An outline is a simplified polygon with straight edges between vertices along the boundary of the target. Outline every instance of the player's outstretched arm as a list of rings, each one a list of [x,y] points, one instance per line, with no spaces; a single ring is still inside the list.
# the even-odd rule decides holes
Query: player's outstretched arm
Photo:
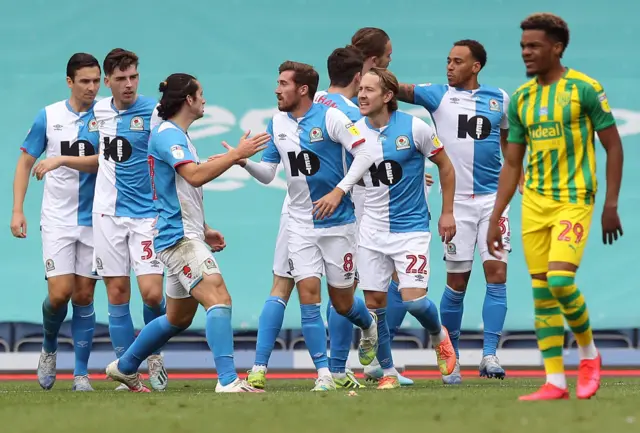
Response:
[[[272,182],[275,177],[277,170],[277,163],[274,163],[263,161],[256,163],[248,159],[242,159],[236,162],[236,164],[243,168],[245,168],[250,175],[263,184],[268,184]],[[234,148],[224,141],[221,143],[228,151],[235,150]],[[209,160],[217,159],[225,155],[223,154],[211,156]]]
[[[37,158],[26,152],[22,152],[18,160],[14,176],[13,191],[13,206],[12,217],[10,226],[12,235],[18,238],[25,238],[27,234],[27,223],[24,215],[23,208],[24,201],[28,187],[30,172],[35,163]]]
[[[39,180],[43,179],[45,174],[62,166],[77,170],[82,172],[94,174],[98,172],[99,159],[99,155],[93,155],[89,156],[59,156],[46,158],[36,164],[32,171],[32,175]]]
[[[598,136],[607,154],[606,169],[606,191],[604,207],[602,217],[602,229],[603,243],[608,244],[612,244],[618,237],[623,235],[623,231],[617,209],[622,176],[623,162],[623,149],[619,132],[616,125],[613,125],[598,131]]]
[[[442,241],[446,243],[451,241],[454,237],[456,233],[456,226],[453,211],[453,206],[455,190],[455,170],[445,150],[441,147],[439,151],[434,155],[430,159],[438,168],[442,194],[442,213],[439,222],[439,233]]]
[[[405,103],[414,104],[415,99],[414,98],[414,93],[415,85],[411,84],[401,83],[399,85],[399,91],[397,95],[397,99]]]
[[[210,159],[206,162],[201,164],[189,163],[181,165],[176,168],[177,172],[190,184],[195,187],[199,187],[213,180],[221,175],[225,172],[232,166],[241,160],[246,159],[265,149],[268,142],[271,138],[268,133],[262,133],[250,138],[248,136],[250,132],[248,130],[241,138],[237,147],[218,158]]]

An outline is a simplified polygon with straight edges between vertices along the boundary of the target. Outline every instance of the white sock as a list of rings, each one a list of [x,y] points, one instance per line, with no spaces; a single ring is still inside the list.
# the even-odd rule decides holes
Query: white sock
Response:
[[[446,339],[446,335],[445,331],[441,327],[439,334],[432,334],[430,335],[432,344],[435,346],[439,344]]]
[[[581,360],[586,359],[593,359],[597,358],[598,354],[594,341],[592,340],[590,344],[586,346],[582,347],[580,346],[578,347],[579,357]]]
[[[392,368],[383,369],[383,375],[386,376],[399,376],[399,374],[395,367],[390,367]]]
[[[562,389],[567,389],[567,387],[566,378],[564,373],[557,373],[553,374],[547,374],[547,383],[550,383],[555,386]]]
[[[252,368],[252,372],[256,372],[263,371],[266,373],[267,369],[267,367],[263,365],[254,365]]]
[[[331,374],[328,368],[327,367],[323,367],[318,369],[318,377],[323,377],[327,376],[331,377]]]
[[[344,372],[342,373],[331,373],[332,377],[335,379],[345,379],[346,377],[346,373]]]

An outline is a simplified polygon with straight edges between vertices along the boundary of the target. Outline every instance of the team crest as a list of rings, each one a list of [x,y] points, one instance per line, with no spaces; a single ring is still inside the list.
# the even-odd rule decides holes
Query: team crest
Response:
[[[205,260],[204,264],[206,268],[212,270],[216,268],[216,265],[213,259],[209,258]]]
[[[396,150],[403,150],[410,149],[411,145],[410,144],[409,138],[406,136],[399,136],[396,140],[395,142],[396,146]]]
[[[569,92],[562,92],[557,95],[556,100],[559,106],[564,107],[570,104],[571,100],[571,93]]]
[[[56,269],[55,268],[54,261],[50,259],[47,259],[45,263],[46,271],[49,272],[50,272]]]
[[[495,99],[490,99],[489,102],[489,107],[490,111],[493,111],[500,112],[500,106],[499,102]]]
[[[90,132],[94,132],[98,131],[98,122],[94,119],[96,118],[93,118],[89,121],[88,126],[88,131]]]
[[[134,117],[133,117],[130,123],[130,130],[139,131],[145,130],[144,129],[144,122],[141,116],[136,116]]]
[[[324,139],[323,134],[321,129],[317,127],[315,127],[311,129],[310,134],[310,142],[314,142],[321,141]]]
[[[447,253],[451,255],[455,255],[456,253],[456,245],[450,242],[446,244]]]

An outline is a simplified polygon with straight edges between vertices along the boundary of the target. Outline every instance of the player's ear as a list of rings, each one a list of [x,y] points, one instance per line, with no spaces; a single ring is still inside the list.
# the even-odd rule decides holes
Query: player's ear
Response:
[[[72,88],[73,82],[73,81],[70,77],[66,77],[67,84],[69,88]]]
[[[563,52],[564,47],[562,43],[560,42],[555,42],[553,45],[553,52],[559,57],[561,57]]]
[[[477,75],[480,72],[481,68],[480,62],[474,62],[472,68],[472,72]]]
[[[301,85],[298,89],[299,94],[300,96],[304,96],[309,93],[309,89],[307,85]]]
[[[386,105],[388,103],[393,99],[394,95],[392,91],[388,90],[383,97],[383,100]]]
[[[109,88],[110,88],[110,81],[107,75],[105,73],[104,82],[105,86]]]

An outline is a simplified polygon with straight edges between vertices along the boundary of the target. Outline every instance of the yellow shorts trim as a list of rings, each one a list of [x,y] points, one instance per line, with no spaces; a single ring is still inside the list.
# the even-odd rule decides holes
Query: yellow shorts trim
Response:
[[[548,262],[564,262],[579,266],[581,262],[589,234],[594,207],[591,205],[575,204],[558,202],[530,190],[526,189],[523,199],[522,222],[522,234],[524,255],[530,274],[539,274],[548,272]]]

